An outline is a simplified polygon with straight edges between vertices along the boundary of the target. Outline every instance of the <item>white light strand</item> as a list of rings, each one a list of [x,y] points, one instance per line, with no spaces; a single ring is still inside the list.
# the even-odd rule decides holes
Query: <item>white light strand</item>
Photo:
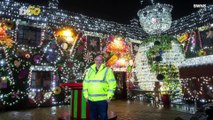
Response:
[[[202,56],[193,58],[189,58],[182,62],[180,66],[181,67],[188,67],[197,66],[206,65],[213,64],[213,55],[210,55],[206,56]]]
[[[172,20],[171,13],[173,6],[172,6],[168,4],[161,4],[157,3],[157,4],[149,6],[147,6],[143,9],[139,10],[137,14],[138,14],[139,18],[140,24],[145,32],[149,34],[160,34],[164,32],[170,28],[171,26]]]

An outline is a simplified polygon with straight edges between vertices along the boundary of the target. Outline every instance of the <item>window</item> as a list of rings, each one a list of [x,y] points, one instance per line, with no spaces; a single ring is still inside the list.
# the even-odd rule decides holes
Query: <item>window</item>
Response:
[[[33,88],[37,88],[50,89],[52,84],[51,85],[52,81],[52,71],[32,71],[32,76],[31,83],[32,81],[31,86]]]
[[[89,51],[100,52],[100,38],[99,37],[87,36],[87,47]]]
[[[41,40],[41,29],[39,28],[37,28],[30,26],[19,25],[18,27],[17,36],[17,43],[20,44],[31,46],[36,47],[40,44]]]

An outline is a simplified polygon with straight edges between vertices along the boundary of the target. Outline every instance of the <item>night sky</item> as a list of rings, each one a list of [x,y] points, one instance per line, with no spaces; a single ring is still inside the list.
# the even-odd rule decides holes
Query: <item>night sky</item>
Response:
[[[135,18],[138,19],[137,12],[141,9],[148,5],[151,5],[151,0],[144,0],[143,4],[141,6],[140,1],[141,0],[59,0],[59,8],[62,9],[92,17],[97,18],[103,19],[105,20],[112,21],[123,24],[129,24],[131,19]],[[213,4],[213,0],[154,0],[154,3],[165,3],[173,5],[172,16],[173,20],[175,20],[188,15],[200,9],[196,8],[193,8],[193,4],[207,4],[205,5]],[[14,0],[16,1],[20,1],[28,3],[47,6],[48,4],[48,0]]]

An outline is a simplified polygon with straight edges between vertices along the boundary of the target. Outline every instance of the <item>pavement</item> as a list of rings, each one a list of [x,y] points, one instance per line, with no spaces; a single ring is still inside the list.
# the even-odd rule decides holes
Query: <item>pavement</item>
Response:
[[[183,120],[190,120],[191,117],[195,111],[195,110],[193,106],[189,106],[185,104],[180,104],[178,105],[172,104],[169,106],[164,106],[161,104],[154,104],[141,101],[137,100],[112,100],[109,105],[109,111],[111,111],[117,116],[117,120],[177,120],[175,119],[180,118]],[[69,105],[60,105],[62,106],[44,107],[24,110],[12,111],[0,112],[0,120],[58,120],[59,117],[63,114],[69,113],[70,107]]]

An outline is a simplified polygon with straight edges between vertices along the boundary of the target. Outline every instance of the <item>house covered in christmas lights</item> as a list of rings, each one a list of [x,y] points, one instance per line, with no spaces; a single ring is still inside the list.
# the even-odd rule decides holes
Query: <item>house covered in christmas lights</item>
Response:
[[[46,106],[65,104],[69,103],[70,95],[69,88],[61,89],[60,84],[62,83],[75,82],[83,79],[84,73],[88,66],[92,64],[94,56],[98,54],[103,54],[106,59],[106,64],[115,71],[118,84],[118,89],[121,93],[122,98],[127,98],[127,92],[131,90],[144,91],[153,91],[154,85],[156,81],[160,81],[162,86],[161,90],[169,94],[180,97],[184,97],[185,100],[201,100],[205,102],[212,101],[213,95],[212,72],[203,72],[207,70],[211,71],[213,58],[212,55],[212,22],[213,18],[212,5],[193,14],[172,22],[171,28],[160,36],[149,36],[140,28],[136,19],[132,20],[130,25],[125,25],[86,16],[58,9],[58,0],[49,0],[48,6],[33,5],[26,3],[20,3],[13,0],[5,0],[0,2],[0,97],[0,109]],[[201,72],[196,71],[198,68]]]

